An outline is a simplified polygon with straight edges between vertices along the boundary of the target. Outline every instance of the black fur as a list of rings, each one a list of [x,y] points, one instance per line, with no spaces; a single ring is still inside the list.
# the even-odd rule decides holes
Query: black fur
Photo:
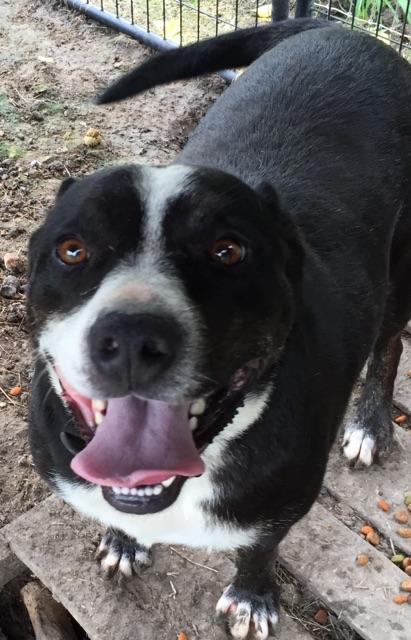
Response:
[[[241,32],[158,56],[113,85],[100,99],[101,103],[124,98],[158,84],[257,60],[210,109],[175,162],[207,169],[185,201],[177,203],[181,214],[179,226],[165,218],[164,235],[175,269],[204,318],[211,344],[218,346],[217,359],[208,363],[212,375],[227,380],[230,360],[241,359],[256,348],[252,330],[275,337],[279,331],[276,362],[267,374],[274,384],[268,408],[256,424],[230,444],[230,453],[215,479],[219,486],[218,497],[208,509],[221,520],[243,526],[264,524],[264,537],[239,562],[233,597],[245,596],[256,611],[264,598],[277,607],[277,593],[269,571],[263,574],[264,589],[258,585],[252,563],[270,557],[290,526],[307,512],[319,492],[330,449],[345,411],[354,384],[369,354],[375,349],[365,394],[373,387],[372,401],[388,411],[399,352],[397,335],[411,315],[409,276],[411,272],[411,73],[409,65],[392,50],[368,36],[308,20]],[[237,276],[215,279],[195,249],[218,224],[219,202],[245,237],[251,236],[259,248],[249,269],[243,264]],[[34,325],[48,307],[47,286],[56,276],[46,269],[46,237],[43,229],[30,250],[44,261],[35,268],[30,300]],[[33,446],[44,473],[49,463],[53,426],[35,396],[32,412],[31,429]],[[227,192],[216,170],[225,172],[242,181],[241,196],[226,209]],[[65,193],[65,216],[77,214],[75,196],[74,186]],[[359,412],[360,427],[375,435],[374,414]],[[390,444],[385,428],[388,416],[384,414],[376,444],[381,450]],[[122,226],[117,219],[112,242],[128,242],[118,236]],[[112,197],[108,191],[98,203],[103,210]],[[62,224],[53,216],[46,233]],[[84,180],[84,193],[93,182],[97,177]],[[89,279],[95,287],[101,275]],[[229,320],[220,313],[224,304]],[[239,326],[229,326],[238,316]],[[271,209],[272,224],[266,216]]]

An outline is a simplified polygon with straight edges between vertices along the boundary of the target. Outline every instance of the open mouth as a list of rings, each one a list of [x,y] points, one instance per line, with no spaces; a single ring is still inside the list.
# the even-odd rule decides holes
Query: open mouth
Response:
[[[175,405],[130,394],[124,397],[105,400],[89,398],[80,394],[59,374],[64,398],[71,408],[75,420],[60,433],[61,442],[74,456],[71,461],[71,469],[80,477],[95,485],[101,486],[104,499],[118,511],[134,514],[147,514],[164,510],[176,500],[186,479],[201,475],[206,470],[200,454],[206,445],[233,419],[252,380],[258,375],[260,367],[253,361],[235,373],[228,387],[214,392],[206,397]]]

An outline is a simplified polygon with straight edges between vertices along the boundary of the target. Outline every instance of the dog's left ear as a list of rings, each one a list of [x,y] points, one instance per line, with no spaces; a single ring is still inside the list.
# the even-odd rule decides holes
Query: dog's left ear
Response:
[[[292,280],[297,281],[301,281],[305,253],[303,241],[299,230],[293,219],[288,212],[283,208],[276,192],[273,186],[266,182],[262,182],[255,190],[264,205],[266,205],[272,214],[276,226],[287,248],[288,259],[287,260],[287,272]]]
[[[63,181],[60,185],[57,194],[57,199],[63,195],[73,184],[77,182],[77,178],[70,177],[63,180]]]

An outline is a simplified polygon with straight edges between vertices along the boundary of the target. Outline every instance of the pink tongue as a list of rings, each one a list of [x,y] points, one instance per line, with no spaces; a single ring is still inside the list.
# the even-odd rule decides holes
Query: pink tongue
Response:
[[[185,476],[196,476],[204,472],[204,465],[195,447],[188,421],[188,407],[183,405],[171,405],[158,401],[141,399],[132,395],[109,400],[106,415],[103,421],[97,428],[94,437],[84,449],[73,458],[71,466],[76,474],[95,484],[133,488],[138,485],[155,484],[167,479],[174,475]]]

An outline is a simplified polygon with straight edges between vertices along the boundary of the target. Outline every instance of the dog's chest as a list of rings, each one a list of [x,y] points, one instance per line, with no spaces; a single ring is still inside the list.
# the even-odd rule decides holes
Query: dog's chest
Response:
[[[119,512],[106,502],[99,487],[89,487],[56,478],[61,497],[79,512],[100,522],[107,527],[119,528],[145,546],[149,547],[155,543],[172,544],[180,544],[195,547],[205,547],[218,550],[228,550],[253,543],[257,536],[257,528],[240,528],[231,523],[220,521],[205,506],[213,502],[214,488],[207,474],[199,478],[192,478],[185,483],[177,500],[167,509],[157,513],[145,515],[136,515]]]

